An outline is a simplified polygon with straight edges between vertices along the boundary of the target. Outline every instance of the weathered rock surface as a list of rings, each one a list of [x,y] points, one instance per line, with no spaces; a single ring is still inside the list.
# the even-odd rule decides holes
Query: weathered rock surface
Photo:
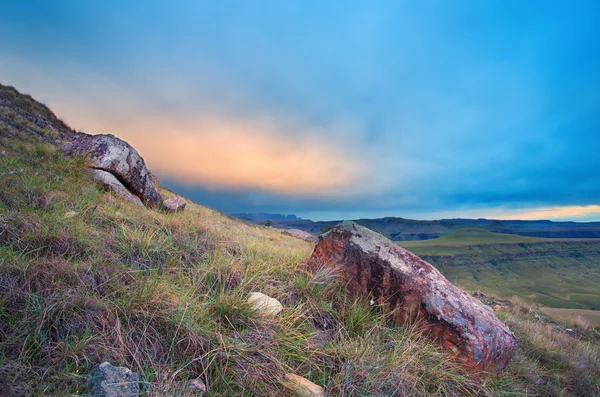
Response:
[[[290,384],[295,391],[299,396],[306,397],[325,397],[324,389],[305,378],[295,374],[289,373],[284,376],[290,381]]]
[[[161,207],[162,199],[152,182],[144,161],[134,148],[127,143],[111,135],[106,134],[98,135],[91,135],[80,133],[62,146],[63,153],[70,156],[77,155],[88,157],[91,168],[107,171],[116,177],[131,193],[140,198],[147,207]]]
[[[516,349],[516,338],[504,324],[495,317],[492,309],[453,285],[433,266],[379,234],[352,222],[346,221],[320,237],[308,266],[314,269],[323,266],[339,266],[340,274],[348,281],[348,291],[353,294],[368,297],[384,308],[396,311],[399,322],[419,320],[429,335],[441,344],[443,348],[455,352],[466,367],[496,373],[501,372],[514,354]]]
[[[124,367],[113,367],[109,362],[104,362],[95,369],[93,377],[93,397],[138,397],[140,392],[139,381],[139,375]]]
[[[285,233],[291,236],[311,242],[316,242],[318,241],[317,237],[316,237],[309,233],[302,230],[296,229],[289,229],[285,230]]]
[[[166,199],[163,204],[165,211],[173,213],[180,212],[184,210],[186,206],[186,202],[183,198],[179,197],[174,197],[172,198]]]
[[[126,200],[138,205],[143,205],[142,201],[138,197],[133,195],[124,185],[111,173],[103,170],[96,169],[92,171],[94,180],[103,186],[106,191],[110,191],[114,193],[118,196]]]
[[[258,292],[253,292],[249,294],[248,301],[256,311],[265,316],[274,316],[280,313],[283,307],[280,302],[276,299],[262,293]]]

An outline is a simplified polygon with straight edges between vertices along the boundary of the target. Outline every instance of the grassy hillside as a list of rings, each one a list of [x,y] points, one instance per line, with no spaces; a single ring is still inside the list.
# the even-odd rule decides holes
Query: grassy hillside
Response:
[[[294,396],[283,375],[290,371],[325,387],[328,396],[592,396],[600,392],[600,353],[598,332],[583,322],[575,335],[516,300],[499,303],[498,316],[510,326],[519,339],[518,353],[502,376],[479,377],[466,373],[413,326],[396,324],[370,307],[368,301],[347,299],[343,287],[331,271],[306,272],[305,264],[314,247],[309,243],[283,235],[280,231],[243,223],[191,202],[182,214],[167,214],[132,205],[100,190],[91,180],[82,159],[64,159],[54,145],[17,133],[11,128],[9,135],[0,130],[0,396],[83,396],[90,392],[89,372],[104,359],[140,373],[146,396],[192,396],[186,383],[200,376],[208,386],[208,396]],[[264,292],[280,300],[285,307],[281,315],[273,318],[260,317],[246,302],[249,292]],[[162,189],[164,197],[172,194]]]
[[[478,289],[505,297],[516,295],[532,302],[537,302],[550,307],[580,309],[600,309],[600,240],[590,240],[544,239],[493,233],[480,229],[465,229],[434,240],[411,242],[402,242],[401,245],[435,265],[453,282],[467,289],[473,290]]]

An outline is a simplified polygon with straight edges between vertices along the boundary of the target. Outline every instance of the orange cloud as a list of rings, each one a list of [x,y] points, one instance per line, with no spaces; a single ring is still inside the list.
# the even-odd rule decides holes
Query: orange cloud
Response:
[[[121,134],[122,138],[129,141],[143,156],[153,172],[190,184],[200,184],[214,188],[255,188],[284,194],[327,195],[345,192],[361,175],[359,164],[342,152],[332,143],[325,142],[309,132],[300,138],[297,131],[292,135],[285,135],[278,130],[277,126],[268,123],[211,121],[177,128],[164,125],[160,128],[155,124],[132,126]]]
[[[575,218],[598,214],[600,218],[600,205],[588,205],[586,206],[566,206],[545,208],[531,209],[520,212],[515,212],[509,215],[503,215],[496,218],[498,219],[508,220],[510,219],[533,220],[546,219]]]

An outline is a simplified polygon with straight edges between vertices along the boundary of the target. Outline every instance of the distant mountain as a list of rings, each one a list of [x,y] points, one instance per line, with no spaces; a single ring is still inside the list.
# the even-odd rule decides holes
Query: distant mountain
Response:
[[[230,215],[240,219],[256,223],[257,222],[261,223],[267,221],[285,221],[289,222],[302,221],[311,221],[300,218],[293,214],[281,214],[259,213],[235,213]]]
[[[531,221],[517,220],[469,219],[446,219],[429,221],[425,220],[415,220],[396,217],[387,217],[375,219],[359,219],[353,221],[378,232],[395,241],[427,240],[440,237],[464,228],[483,228],[491,232],[511,234],[534,237],[557,238],[600,238],[600,222],[589,222],[585,223],[573,222],[556,222],[548,220],[535,220]],[[301,229],[314,235],[318,235],[341,222],[340,220],[314,222],[310,220],[303,220],[292,215],[295,219],[290,220],[287,216],[281,215],[277,218],[271,214],[240,214],[233,215],[254,223],[263,223],[269,219],[273,227],[283,229]],[[238,216],[239,215],[253,215],[255,218]],[[269,215],[269,217],[257,217],[257,215]]]

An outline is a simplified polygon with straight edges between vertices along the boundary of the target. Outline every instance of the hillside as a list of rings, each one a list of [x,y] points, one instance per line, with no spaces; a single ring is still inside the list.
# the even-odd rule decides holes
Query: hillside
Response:
[[[600,238],[600,222],[555,222],[547,220],[535,221],[526,221],[514,220],[502,221],[483,219],[447,219],[427,221],[407,219],[395,217],[387,217],[375,219],[361,219],[355,220],[356,223],[377,231],[394,241],[410,241],[435,239],[462,229],[476,228],[485,229],[492,232],[534,237],[553,238]],[[283,229],[299,229],[317,235],[341,222],[340,220],[314,222],[309,220],[285,220],[275,217],[270,220],[273,227]],[[266,219],[264,216],[256,220],[246,214],[241,218],[257,224],[264,224]]]
[[[439,269],[452,281],[466,289],[477,289],[505,297],[516,296],[554,308],[564,308],[600,310],[600,240],[545,239],[493,233],[482,229],[464,229],[434,240],[406,242],[400,244],[434,265]]]
[[[182,213],[171,214],[133,204],[103,191],[93,182],[83,158],[65,158],[55,144],[63,138],[52,123],[36,129],[17,109],[23,98],[13,88],[0,86],[15,95],[0,104],[1,114],[15,113],[0,124],[0,396],[89,396],[91,372],[104,360],[139,373],[145,396],[198,396],[189,384],[200,378],[206,385],[206,396],[296,396],[283,374],[293,372],[323,386],[328,396],[543,396],[555,395],[592,396],[600,392],[600,353],[598,332],[584,322],[573,325],[556,322],[516,299],[506,301],[487,296],[486,302],[499,307],[497,314],[517,335],[520,348],[502,376],[481,376],[466,372],[410,324],[396,324],[370,306],[368,300],[347,299],[345,290],[332,271],[309,272],[305,266],[315,245],[285,235],[276,229],[250,225],[191,202]],[[249,292],[262,292],[278,299],[285,309],[276,317],[263,317],[247,303]],[[27,114],[53,120],[53,115],[35,115],[48,109],[40,105]],[[160,187],[164,198],[174,194]]]

